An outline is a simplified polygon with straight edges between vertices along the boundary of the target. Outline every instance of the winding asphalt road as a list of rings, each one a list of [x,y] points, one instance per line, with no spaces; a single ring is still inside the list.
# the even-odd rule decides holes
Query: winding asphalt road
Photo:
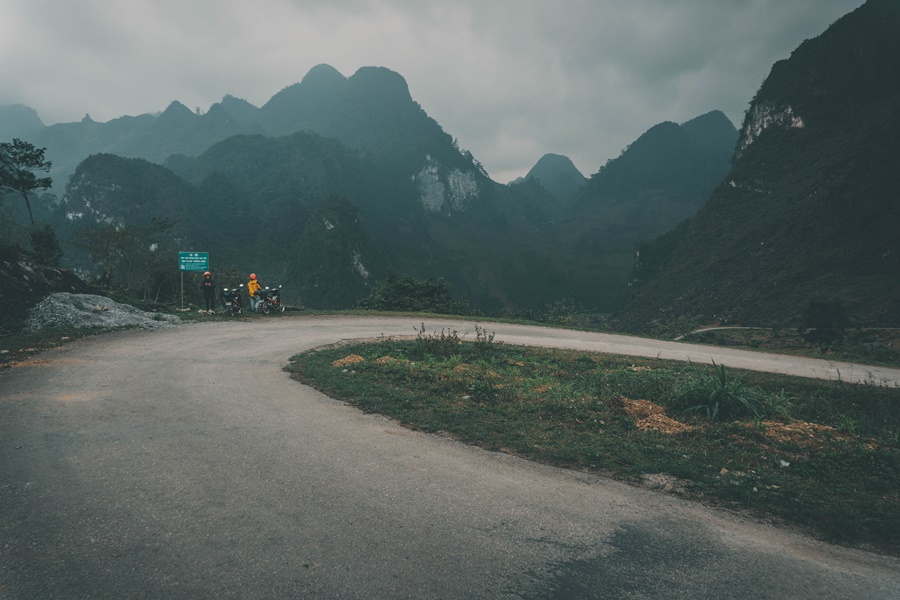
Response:
[[[289,379],[282,367],[293,353],[341,339],[413,334],[421,319],[350,317],[272,317],[239,322],[212,323],[145,332],[124,332],[81,340],[0,374],[0,599],[447,598],[693,598],[875,599],[900,598],[900,559],[826,545],[788,531],[603,478],[548,467],[409,430],[326,397]],[[502,341],[684,359],[821,377],[900,382],[898,371],[606,335],[511,325],[486,325]],[[473,323],[425,320],[427,331],[453,328],[473,336]]]

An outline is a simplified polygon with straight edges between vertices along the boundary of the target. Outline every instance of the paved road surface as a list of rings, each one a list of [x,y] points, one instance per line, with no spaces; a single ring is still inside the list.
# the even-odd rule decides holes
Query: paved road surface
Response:
[[[150,332],[123,332],[80,341],[43,355],[41,360],[0,373],[0,600],[15,599],[493,598],[545,599],[554,598],[900,598],[900,560],[836,547],[674,498],[596,477],[542,466],[405,429],[379,416],[365,414],[291,381],[281,369],[292,353],[339,339],[413,333],[422,320],[350,317],[291,318],[275,315],[242,323],[214,323]],[[837,367],[813,361],[534,327],[490,325],[499,340],[680,358],[825,376]],[[898,371],[842,366],[840,377],[900,381]],[[449,327],[472,332],[472,324],[425,320],[428,331]]]

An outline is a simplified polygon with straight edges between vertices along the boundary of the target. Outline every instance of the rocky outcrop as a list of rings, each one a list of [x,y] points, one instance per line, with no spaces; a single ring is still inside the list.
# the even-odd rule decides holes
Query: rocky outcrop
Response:
[[[81,293],[97,293],[96,289],[86,283],[69,271],[37,263],[28,255],[15,248],[0,245],[0,279],[3,283],[0,287],[0,334],[9,334],[25,318],[27,311],[49,295],[58,292]]]

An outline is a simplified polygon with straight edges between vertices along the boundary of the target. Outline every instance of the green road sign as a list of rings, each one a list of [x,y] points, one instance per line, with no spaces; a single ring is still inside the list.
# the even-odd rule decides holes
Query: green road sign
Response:
[[[209,269],[209,256],[207,252],[179,252],[179,271],[205,271]]]

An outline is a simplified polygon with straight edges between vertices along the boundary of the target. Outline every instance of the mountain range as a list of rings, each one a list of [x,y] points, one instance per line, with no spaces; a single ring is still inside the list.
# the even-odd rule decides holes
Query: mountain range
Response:
[[[46,156],[54,165],[49,174],[57,184],[66,182],[81,161],[93,154],[112,154],[128,158],[141,158],[160,164],[173,155],[197,156],[215,144],[234,135],[259,134],[274,137],[305,131],[335,138],[360,151],[392,156],[393,164],[435,152],[434,159],[454,168],[472,169],[472,157],[458,151],[452,138],[411,99],[406,82],[399,74],[381,67],[363,67],[348,79],[328,65],[320,65],[311,69],[301,82],[284,88],[260,108],[229,95],[200,115],[175,100],[158,115],[125,116],[103,123],[94,122],[88,114],[79,122],[45,126],[33,110],[20,104],[0,108],[0,138],[22,137],[33,144],[47,149]]]
[[[170,242],[182,250],[208,250],[216,266],[267,273],[310,306],[347,307],[391,270],[424,278],[444,277],[477,308],[485,311],[539,309],[560,298],[571,298],[592,310],[610,312],[624,297],[634,245],[676,225],[687,206],[696,207],[720,181],[738,134],[722,113],[697,118],[709,127],[667,124],[661,136],[647,134],[587,182],[567,158],[539,161],[527,182],[509,187],[492,181],[477,162],[412,99],[403,76],[382,67],[363,67],[348,79],[328,65],[318,65],[299,82],[282,89],[260,108],[228,95],[202,115],[175,101],[160,113],[96,123],[86,116],[81,122],[45,126],[27,106],[0,109],[0,128],[9,125],[11,113],[31,115],[29,142],[47,148],[58,190],[65,180],[65,193],[45,220],[51,221],[63,241],[68,262],[88,275],[91,261],[74,242],[79,229],[105,223],[148,225],[154,222],[174,221]],[[627,179],[628,168],[639,178],[613,199],[602,183],[616,173],[619,162],[631,164],[616,181]],[[669,163],[683,165],[643,184],[639,179]],[[671,139],[693,135],[697,165],[690,164],[688,143]],[[668,190],[678,190],[677,209],[662,209]],[[640,223],[628,223],[623,214],[642,213]],[[708,166],[709,153],[716,155],[717,173]]]

